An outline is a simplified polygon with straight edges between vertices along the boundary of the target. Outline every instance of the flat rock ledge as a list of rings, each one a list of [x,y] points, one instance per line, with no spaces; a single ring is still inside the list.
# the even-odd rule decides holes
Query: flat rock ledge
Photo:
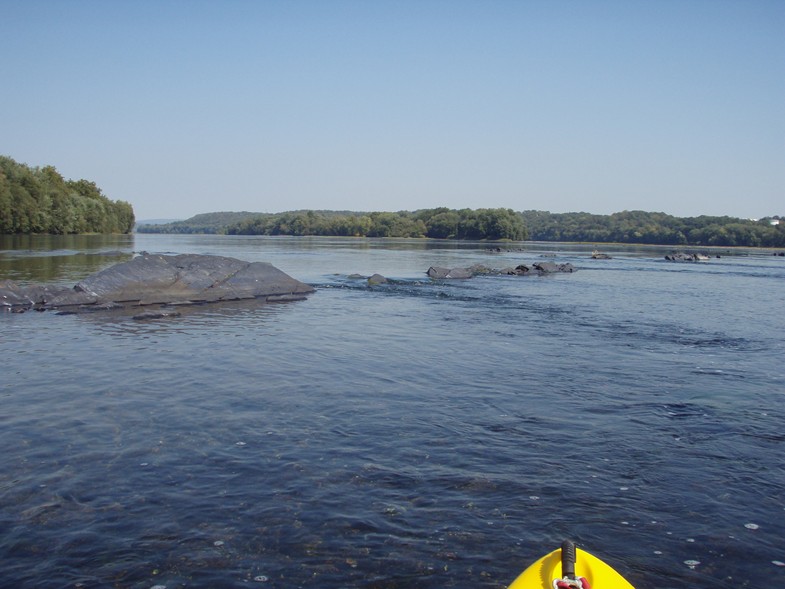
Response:
[[[559,264],[550,262],[540,262],[529,265],[521,264],[517,265],[519,266],[500,269],[492,269],[480,264],[468,267],[454,268],[435,267],[433,266],[428,269],[427,274],[431,279],[439,280],[448,279],[468,279],[480,275],[504,275],[527,276],[538,276],[561,273],[572,273],[577,270],[572,264],[568,263]]]
[[[315,291],[313,287],[297,280],[266,262],[246,262],[229,257],[190,254],[176,255],[156,255],[144,253],[126,262],[120,263],[92,275],[71,288],[44,286],[21,286],[9,281],[0,281],[0,308],[12,311],[62,309],[74,311],[107,310],[130,306],[169,305],[189,305],[262,298],[266,302],[282,302],[302,299]]]

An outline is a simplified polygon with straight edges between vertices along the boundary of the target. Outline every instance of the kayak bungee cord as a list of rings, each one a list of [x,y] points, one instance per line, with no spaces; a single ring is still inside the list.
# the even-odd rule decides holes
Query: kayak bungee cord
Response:
[[[562,577],[554,579],[552,584],[554,589],[591,589],[589,583],[585,577],[576,577],[575,571],[576,553],[575,543],[570,540],[563,540],[561,547],[561,555]]]

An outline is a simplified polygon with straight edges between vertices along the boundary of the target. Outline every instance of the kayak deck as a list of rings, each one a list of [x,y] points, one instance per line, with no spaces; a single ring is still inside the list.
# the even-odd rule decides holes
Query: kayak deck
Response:
[[[609,565],[587,552],[575,548],[575,576],[585,578],[591,588],[598,589],[634,589],[630,583]],[[520,574],[509,587],[509,589],[553,589],[555,580],[562,580],[562,549],[559,548],[536,561]]]

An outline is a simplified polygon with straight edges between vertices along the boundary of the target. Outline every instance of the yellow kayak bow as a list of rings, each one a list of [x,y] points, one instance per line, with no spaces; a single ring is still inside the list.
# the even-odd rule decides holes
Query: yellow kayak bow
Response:
[[[609,565],[598,558],[582,550],[576,548],[572,541],[564,541],[561,548],[544,556],[532,564],[517,577],[508,589],[634,589],[630,583]]]

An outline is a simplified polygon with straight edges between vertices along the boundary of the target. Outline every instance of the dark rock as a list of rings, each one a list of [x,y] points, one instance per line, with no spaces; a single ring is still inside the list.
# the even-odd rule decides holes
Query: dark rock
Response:
[[[485,248],[485,251],[489,253],[503,253],[516,252],[520,252],[525,251],[521,248],[503,248],[496,246],[498,247],[491,247]]]
[[[66,296],[72,291],[66,287],[46,286],[33,286],[23,287],[7,280],[0,283],[0,305],[5,307],[46,305],[51,301]]]
[[[499,274],[499,271],[488,267],[482,264],[475,264],[468,268],[472,275],[475,276],[480,275]]]
[[[526,275],[530,272],[530,268],[524,264],[520,264],[514,268],[506,268],[500,271],[501,274],[510,275],[522,276]]]
[[[476,264],[469,267],[456,268],[432,267],[428,268],[427,275],[433,279],[468,279],[478,275],[497,274],[502,272],[489,268],[481,264]]]
[[[478,275],[509,275],[524,276],[537,274],[538,275],[557,273],[571,273],[576,271],[576,268],[569,263],[559,264],[548,262],[534,263],[531,267],[521,264],[513,268],[507,268],[499,270],[488,268],[482,265],[476,265],[466,268],[455,268],[451,269],[440,267],[431,267],[426,274],[433,279],[453,279],[457,278],[464,279],[471,278]]]
[[[565,273],[571,273],[575,271],[575,268],[569,263],[558,264],[550,262],[542,262],[533,264],[533,268],[540,274]]]
[[[437,267],[431,266],[426,272],[429,277],[433,279],[446,279],[450,273],[450,269],[442,267]]]
[[[558,265],[552,262],[540,262],[538,263],[534,263],[533,266],[534,269],[543,274],[549,273],[553,273],[558,271]]]
[[[368,280],[368,285],[371,286],[381,284],[388,282],[387,278],[375,272]]]
[[[179,312],[167,311],[148,311],[133,316],[133,320],[151,320],[164,318],[177,317],[181,315]]]
[[[9,280],[0,281],[0,305],[5,308],[32,306],[34,302],[28,293],[26,289]]]
[[[301,296],[315,292],[312,287],[293,278],[266,262],[250,263],[227,257],[189,254],[169,256],[144,254],[129,261],[117,264],[85,279],[72,288],[22,287],[7,281],[0,284],[0,305],[7,307],[40,307],[46,309],[68,307],[98,306],[125,303],[136,305],[171,304],[190,304],[260,298]]]
[[[665,259],[669,261],[684,262],[692,262],[709,260],[709,256],[693,253],[675,252],[677,253],[672,253],[665,256]]]
[[[266,303],[278,303],[299,301],[306,300],[308,296],[297,294],[286,294],[282,295],[273,295],[266,297]]]
[[[472,278],[474,275],[469,268],[458,268],[450,269],[442,267],[433,267],[433,266],[428,269],[427,274],[431,279],[465,279]]]

